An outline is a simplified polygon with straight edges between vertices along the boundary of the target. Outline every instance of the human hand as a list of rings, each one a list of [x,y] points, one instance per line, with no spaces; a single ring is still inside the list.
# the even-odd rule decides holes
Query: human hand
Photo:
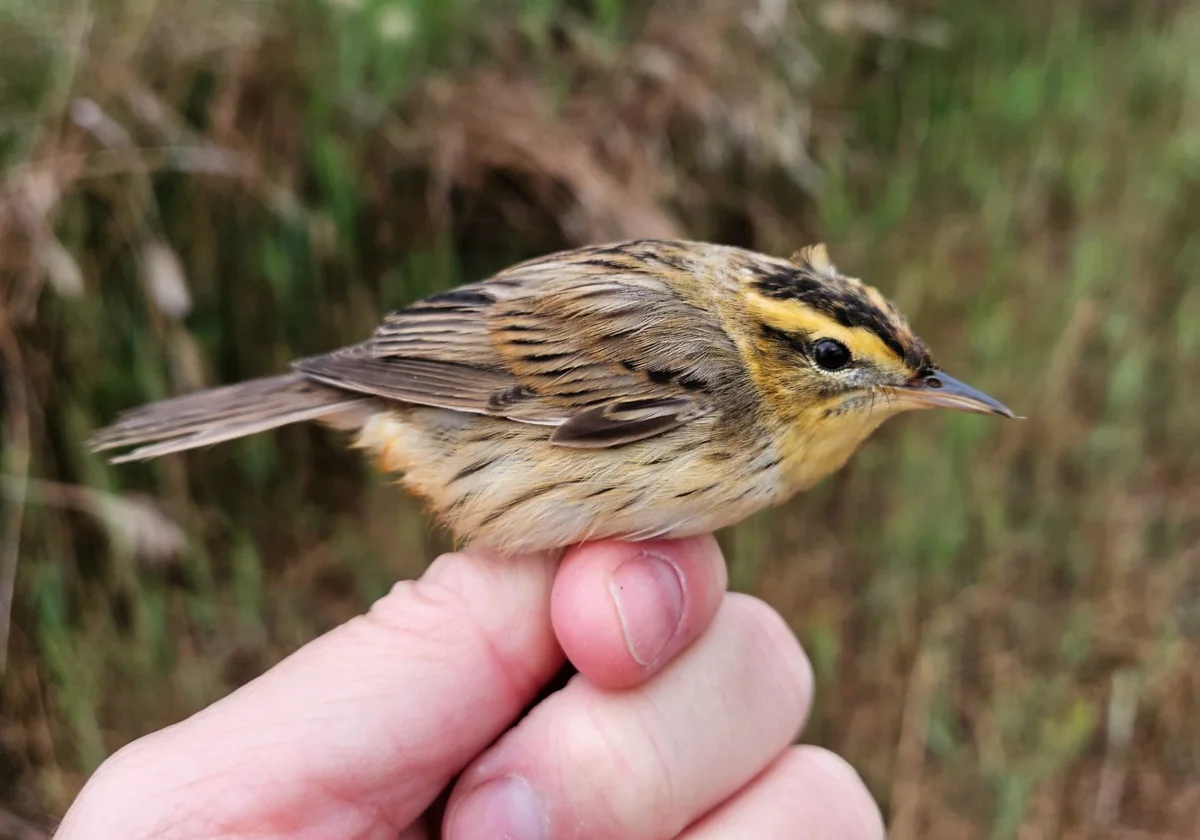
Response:
[[[140,739],[115,754],[94,774],[64,819],[56,840],[255,838],[409,840],[444,836],[451,840],[585,838],[716,840],[726,838],[883,838],[881,815],[863,784],[845,761],[820,748],[790,746],[811,706],[811,668],[785,623],[760,600],[725,592],[725,566],[714,540],[699,538],[670,542],[588,544],[569,550],[560,564],[549,554],[508,558],[470,551],[440,556],[420,580],[400,583],[368,612],[307,645],[259,678],[185,721]],[[568,658],[580,674],[520,717]]]

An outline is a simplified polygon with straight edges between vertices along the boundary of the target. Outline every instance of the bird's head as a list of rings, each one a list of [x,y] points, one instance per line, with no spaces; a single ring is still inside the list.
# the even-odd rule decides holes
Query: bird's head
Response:
[[[797,252],[790,261],[750,273],[743,287],[749,320],[748,364],[770,416],[783,421],[796,448],[814,472],[835,470],[867,435],[889,417],[910,410],[941,408],[1012,418],[1014,414],[1000,402],[942,371],[893,304],[878,291],[855,278],[842,275],[830,261],[824,245],[814,245]]]

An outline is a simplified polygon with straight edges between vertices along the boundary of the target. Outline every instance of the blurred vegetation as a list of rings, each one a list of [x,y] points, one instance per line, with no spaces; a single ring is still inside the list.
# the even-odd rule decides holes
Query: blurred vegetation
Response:
[[[1200,237],[1200,2],[1193,0],[768,1],[200,0],[10,0],[0,6],[0,349],[4,433],[0,568],[0,835],[37,837],[109,752],[222,696],[304,642],[360,610],[447,545],[413,501],[375,475],[332,432],[298,427],[151,464],[111,468],[82,448],[84,436],[124,407],[183,390],[283,370],[290,358],[361,339],[385,309],[553,248],[627,236],[688,235],[784,253],[820,236],[841,266],[892,295],[947,367],[1029,417],[1019,424],[931,414],[891,422],[840,473],[792,503],[723,534],[736,587],[763,596],[789,618],[818,667],[818,706],[805,737],[843,752],[864,775],[902,838],[1194,837],[1200,830],[1200,403]]]

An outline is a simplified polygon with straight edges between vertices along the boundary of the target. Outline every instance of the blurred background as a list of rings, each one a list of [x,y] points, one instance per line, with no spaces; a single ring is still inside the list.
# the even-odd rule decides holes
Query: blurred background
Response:
[[[413,501],[379,477],[334,433],[300,426],[148,464],[109,467],[81,441],[119,411],[152,398],[284,370],[290,359],[362,339],[387,309],[552,249],[626,237],[685,235],[783,254],[821,238],[843,270],[871,281],[896,301],[947,368],[1029,417],[1022,423],[928,414],[893,420],[838,474],[788,505],[722,533],[736,588],[762,596],[785,615],[815,660],[818,702],[805,738],[846,754],[881,802],[895,838],[1180,838],[1200,835],[1200,240],[1200,1],[1189,0],[106,0],[6,0],[0,4],[0,347],[3,454],[0,561],[0,837],[41,838],[105,755],[220,698],[314,636],[351,617],[450,544]]]

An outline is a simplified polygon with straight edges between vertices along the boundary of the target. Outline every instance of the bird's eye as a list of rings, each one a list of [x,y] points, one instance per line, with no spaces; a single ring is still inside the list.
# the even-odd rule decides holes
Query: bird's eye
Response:
[[[813,357],[817,365],[826,371],[837,371],[847,366],[851,360],[851,353],[841,342],[831,339],[822,339],[815,343],[812,349]]]

